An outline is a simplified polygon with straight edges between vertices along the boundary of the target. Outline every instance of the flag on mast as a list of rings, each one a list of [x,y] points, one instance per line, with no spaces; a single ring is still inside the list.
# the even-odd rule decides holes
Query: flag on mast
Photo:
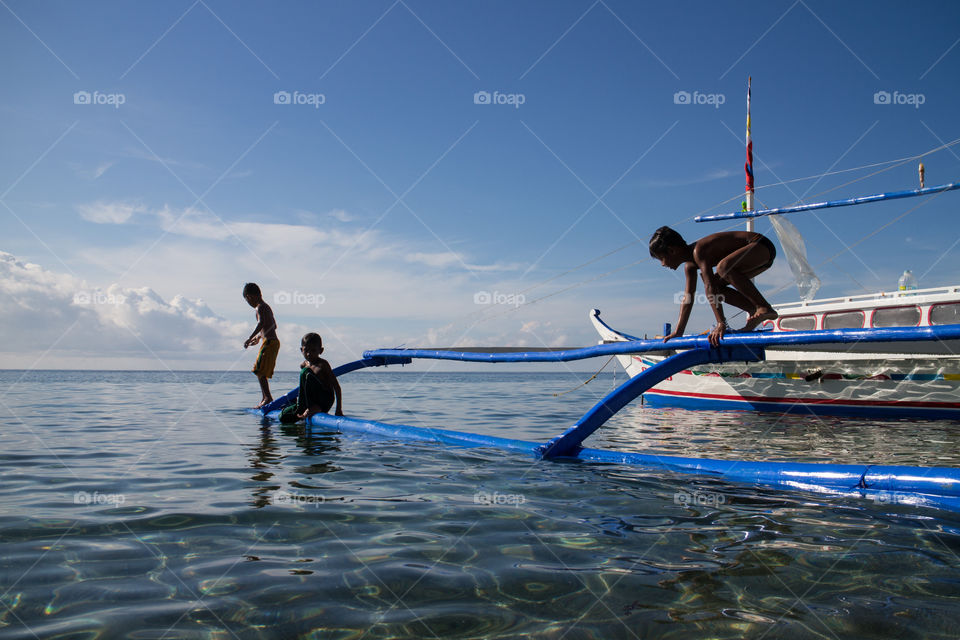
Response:
[[[748,76],[747,108],[746,131],[746,161],[744,166],[746,177],[746,195],[748,208],[752,210],[753,206],[754,179],[752,149],[750,108],[751,98],[751,78]]]

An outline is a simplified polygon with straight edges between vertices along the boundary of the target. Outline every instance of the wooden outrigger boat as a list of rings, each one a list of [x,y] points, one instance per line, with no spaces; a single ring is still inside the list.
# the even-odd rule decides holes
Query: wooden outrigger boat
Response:
[[[706,336],[682,336],[663,343],[661,339],[641,340],[609,328],[594,309],[590,317],[603,338],[601,345],[574,349],[381,349],[364,352],[362,359],[334,369],[338,377],[362,368],[406,364],[417,358],[489,363],[564,362],[596,357],[618,356],[631,377],[584,414],[577,422],[546,443],[318,414],[308,417],[305,428],[437,443],[450,446],[495,448],[544,459],[571,459],[622,464],[779,488],[872,499],[881,504],[928,506],[960,511],[960,468],[743,461],[676,457],[585,448],[583,442],[628,403],[641,396],[677,398],[673,381],[688,379],[696,390],[704,385],[749,379],[742,373],[772,367],[793,367],[791,375],[772,376],[750,375],[770,385],[797,380],[843,398],[845,391],[831,386],[847,381],[841,372],[839,379],[823,362],[854,362],[872,372],[879,362],[912,363],[891,374],[865,376],[877,397],[852,397],[845,403],[865,411],[876,410],[886,417],[900,410],[920,410],[928,417],[955,417],[960,369],[954,369],[960,347],[960,290],[953,288],[943,291],[912,291],[907,295],[883,294],[877,299],[846,299],[780,307],[781,317],[766,331],[727,333],[716,348],[710,345]],[[960,189],[960,183],[757,212],[753,209],[751,149],[748,112],[747,206],[744,212],[697,218],[702,221],[753,217],[927,195]],[[297,388],[265,407],[248,411],[274,420],[282,407],[296,400]],[[904,400],[889,397],[907,384],[929,384],[924,398]],[[845,408],[827,397],[822,401],[798,403],[807,408]],[[789,411],[796,403],[770,402],[764,408]],[[920,361],[933,363],[931,372],[914,370]],[[916,318],[916,322],[885,322],[884,317]],[[884,403],[887,399],[901,403],[895,407]],[[859,309],[860,325],[853,319]]]
[[[805,413],[819,415],[849,415],[887,418],[960,419],[960,350],[934,341],[910,350],[887,351],[884,343],[878,341],[865,350],[839,352],[808,347],[771,352],[763,362],[727,364],[706,364],[686,369],[652,387],[643,398],[653,405],[696,409],[747,410]],[[960,323],[960,286],[900,291],[774,305],[780,316],[774,321],[767,321],[759,328],[775,334],[853,329],[878,333],[893,327],[935,327]],[[933,195],[960,189],[960,181],[924,188],[922,163],[920,169],[921,188],[770,209],[755,210],[750,123],[750,89],[747,85],[746,186],[744,211],[695,217],[696,222],[746,220],[748,232],[756,218]],[[618,359],[630,377],[638,375],[662,360],[662,355],[620,355]],[[627,341],[636,339],[607,325],[595,310],[590,317],[603,342]],[[798,243],[780,238],[788,256],[805,264],[805,257],[796,255]],[[816,287],[807,290],[807,296],[815,295]]]
[[[670,406],[694,409],[774,411],[822,415],[847,415],[883,418],[956,419],[960,417],[960,354],[948,345],[933,342],[918,346],[914,351],[888,352],[880,342],[866,351],[850,352],[821,351],[808,348],[771,352],[763,362],[702,365],[686,369],[654,386],[643,396],[652,406]],[[903,291],[775,305],[781,317],[760,327],[776,334],[799,331],[826,331],[842,328],[870,331],[893,327],[935,327],[960,322],[960,287]],[[662,355],[618,355],[619,362],[631,377],[662,361]],[[605,324],[595,309],[590,318],[604,343],[636,339]]]
[[[821,415],[856,415],[889,418],[960,419],[960,351],[954,345],[932,342],[891,353],[880,340],[865,349],[825,350],[811,346],[771,354],[764,362],[747,365],[708,365],[687,369],[651,388],[643,397],[654,405],[704,409],[730,409],[809,413]],[[775,306],[781,316],[759,327],[773,334],[829,332],[838,329],[856,329],[868,334],[894,328],[932,328],[960,323],[960,287],[952,286],[798,302]],[[930,195],[960,189],[960,181],[942,185],[797,206],[697,217],[698,222],[744,219]],[[618,358],[628,374],[634,377],[659,362],[662,355],[625,355]],[[629,341],[636,339],[607,325],[595,310],[590,317],[603,342]]]

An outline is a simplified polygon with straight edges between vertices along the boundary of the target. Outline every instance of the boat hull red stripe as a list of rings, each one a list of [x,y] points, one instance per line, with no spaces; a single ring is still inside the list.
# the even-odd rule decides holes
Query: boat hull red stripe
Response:
[[[893,401],[803,398],[769,397],[697,393],[657,389],[653,391],[649,391],[644,395],[651,394],[687,397],[705,399],[734,401],[739,402],[781,404],[839,405],[858,406],[874,406],[960,409],[960,403],[908,401]]]

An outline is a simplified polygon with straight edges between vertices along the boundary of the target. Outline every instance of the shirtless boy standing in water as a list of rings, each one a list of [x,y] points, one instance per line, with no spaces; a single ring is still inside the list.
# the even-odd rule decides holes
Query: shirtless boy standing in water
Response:
[[[675,270],[683,263],[685,276],[685,292],[677,325],[673,332],[664,338],[664,342],[672,338],[683,335],[691,311],[696,289],[696,278],[698,269],[704,282],[708,301],[713,309],[717,322],[708,338],[711,345],[716,346],[728,328],[721,304],[726,301],[750,314],[744,329],[749,332],[765,321],[777,318],[778,314],[761,294],[751,280],[772,265],[776,255],[774,244],[762,234],[745,231],[732,231],[715,233],[688,245],[676,230],[663,226],[656,231],[650,241],[650,255],[664,266]]]
[[[271,307],[263,300],[260,288],[254,283],[247,283],[243,290],[243,296],[250,306],[255,308],[258,323],[252,334],[244,343],[245,349],[263,340],[255,365],[252,371],[257,376],[262,392],[262,399],[256,408],[262,407],[273,401],[269,386],[269,381],[272,377],[280,345],[277,333],[277,325]]]

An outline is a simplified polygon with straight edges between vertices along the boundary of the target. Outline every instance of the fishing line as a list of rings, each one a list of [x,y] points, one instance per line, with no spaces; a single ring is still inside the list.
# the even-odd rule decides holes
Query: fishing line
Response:
[[[609,364],[613,361],[616,356],[611,356],[601,368],[587,380],[580,384],[566,391],[551,394],[554,397],[560,397],[582,388],[598,377]]]

